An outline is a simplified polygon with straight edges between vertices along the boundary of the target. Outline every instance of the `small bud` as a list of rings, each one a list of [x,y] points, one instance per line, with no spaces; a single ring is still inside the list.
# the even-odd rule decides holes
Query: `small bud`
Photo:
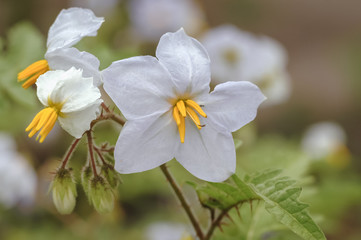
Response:
[[[55,176],[51,186],[52,194],[53,201],[56,208],[60,214],[70,214],[73,210],[75,206],[76,202],[77,193],[76,189],[76,185],[69,169],[60,168],[57,172]]]
[[[98,212],[104,214],[104,213],[108,213],[112,211],[114,207],[114,195],[109,185],[102,176],[95,176],[91,181],[89,196],[93,205]]]
[[[117,172],[115,171],[113,166],[109,164],[103,164],[101,169],[101,173],[105,178],[108,182],[111,188],[115,189],[119,184],[120,182],[120,178]]]
[[[88,197],[89,201],[90,200],[89,195],[91,177],[93,176],[92,170],[90,166],[87,166],[83,168],[81,176],[81,183],[84,191]]]

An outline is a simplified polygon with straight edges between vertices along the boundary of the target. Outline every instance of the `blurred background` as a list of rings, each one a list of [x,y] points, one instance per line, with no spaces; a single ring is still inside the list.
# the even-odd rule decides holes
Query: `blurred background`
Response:
[[[33,139],[28,139],[24,130],[41,107],[33,90],[24,90],[16,80],[17,73],[33,62],[44,58],[48,29],[62,9],[75,6],[91,8],[97,16],[103,16],[105,20],[96,37],[83,39],[76,47],[90,52],[101,60],[101,70],[110,65],[112,61],[137,55],[154,55],[159,38],[163,33],[184,27],[187,33],[204,44],[210,54],[212,63],[225,64],[225,72],[235,71],[247,55],[237,56],[238,46],[243,40],[237,31],[249,34],[248,38],[260,45],[253,46],[256,50],[261,48],[261,40],[265,35],[275,41],[280,53],[265,65],[277,70],[266,82],[262,82],[268,72],[257,79],[240,77],[232,81],[249,80],[258,84],[272,103],[261,106],[255,121],[235,133],[234,137],[241,145],[237,150],[237,174],[242,175],[268,168],[282,168],[285,174],[298,180],[303,189],[302,201],[310,205],[310,213],[325,232],[327,239],[361,239],[361,64],[361,1],[293,1],[283,0],[263,1],[241,0],[171,0],[75,0],[71,1],[57,0],[0,0],[0,175],[0,239],[109,239],[163,239],[155,236],[158,232],[192,232],[191,227],[159,170],[155,169],[147,172],[121,176],[123,181],[119,189],[115,210],[111,214],[99,215],[88,203],[84,193],[79,187],[77,204],[73,214],[64,216],[57,213],[53,205],[48,189],[54,172],[71,141],[71,137],[60,128],[55,128],[43,144],[39,144]],[[280,227],[269,227],[266,221],[256,226],[258,234],[251,238],[247,238],[248,222],[253,217],[246,205],[242,211],[245,216],[244,222],[229,223],[224,228],[224,235],[218,230],[214,239],[299,239],[296,235]],[[173,160],[169,165],[206,225],[207,213],[200,206],[193,190],[185,181],[197,181]],[[222,42],[221,32],[210,35],[213,30],[226,25],[234,27],[233,37],[224,37],[229,46],[235,45],[231,55],[222,60],[216,59],[220,47],[211,48]],[[107,141],[114,144],[121,129],[110,122],[98,125],[95,132],[97,144]],[[82,141],[71,161],[72,167],[79,173],[86,160],[86,142]],[[250,52],[251,57],[259,54],[259,58],[249,58],[252,66],[268,57],[262,53]],[[267,95],[268,88],[273,85],[282,86],[271,92],[275,93],[277,101],[272,102],[273,95]],[[217,66],[212,65],[212,75],[217,74]],[[281,76],[285,83],[278,84],[277,76]],[[257,65],[255,72],[267,71]]]

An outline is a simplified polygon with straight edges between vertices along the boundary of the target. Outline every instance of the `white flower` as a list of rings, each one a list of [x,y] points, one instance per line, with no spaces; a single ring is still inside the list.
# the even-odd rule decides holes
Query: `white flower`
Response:
[[[346,144],[346,134],[340,125],[336,123],[332,122],[321,122],[312,125],[307,129],[302,140],[302,147],[305,152],[315,159],[319,159],[327,157],[331,154],[335,153]]]
[[[61,127],[74,137],[79,139],[85,131],[90,129],[90,122],[95,119],[99,113],[99,107],[102,102],[99,89],[93,85],[93,78],[86,78],[82,77],[82,71],[72,68],[66,71],[61,70],[49,71],[39,77],[37,83],[37,96],[45,108],[37,114],[25,131],[30,131],[29,137],[32,137],[36,132],[40,131],[36,139],[40,138],[39,142],[43,142],[53,127],[58,118]]]
[[[115,62],[103,72],[104,88],[128,120],[121,132],[115,150],[115,169],[121,173],[130,173],[144,171],[159,166],[175,157],[187,170],[197,177],[209,181],[222,181],[228,178],[235,170],[236,161],[234,144],[231,132],[238,129],[254,119],[259,105],[265,98],[257,86],[248,82],[229,82],[218,85],[210,94],[210,62],[206,51],[198,41],[186,35],[182,28],[175,33],[163,34],[156,51],[157,58],[149,56],[135,57]]]
[[[175,0],[132,0],[130,3],[130,16],[131,22],[135,30],[136,34],[140,35],[141,38],[151,41],[157,41],[161,35],[166,32],[178,30],[181,27],[183,27],[189,32],[193,34],[199,31],[203,25],[204,21],[204,14],[198,6],[193,0],[181,0],[183,1]]]
[[[287,56],[285,49],[279,43],[272,39],[267,37],[257,37],[230,25],[225,25],[213,29],[206,33],[202,42],[209,53],[212,62],[211,66],[213,79],[212,80],[213,85],[229,81],[250,81],[259,86],[267,98],[266,104],[270,105],[280,103],[286,100],[290,94],[290,79],[286,70]]]
[[[19,203],[24,204],[30,204],[34,202],[37,182],[37,178],[35,172],[23,156],[19,154],[16,150],[16,146],[14,140],[9,136],[0,132],[0,204],[8,208],[13,206]]]
[[[84,77],[94,77],[94,85],[98,86],[101,82],[101,76],[99,70],[99,60],[92,54],[85,52],[81,52],[77,49],[72,47],[84,37],[89,36],[95,36],[104,19],[96,17],[92,11],[88,9],[76,8],[70,8],[61,11],[50,28],[48,33],[47,46],[47,50],[44,60],[40,60],[32,64],[18,74],[18,80],[21,81],[26,80],[22,87],[27,88],[34,84],[40,75],[50,70],[67,70],[72,67],[75,67],[83,70]]]
[[[193,240],[194,238],[188,233],[189,231],[185,225],[165,222],[159,222],[157,223],[151,224],[147,229],[145,234],[147,240]]]

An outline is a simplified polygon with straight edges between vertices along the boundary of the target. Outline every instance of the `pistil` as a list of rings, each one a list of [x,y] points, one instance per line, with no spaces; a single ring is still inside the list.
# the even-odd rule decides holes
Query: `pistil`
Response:
[[[40,60],[30,65],[18,74],[18,81],[22,81],[27,80],[22,85],[23,88],[26,89],[31,86],[37,81],[38,77],[48,71],[49,71],[49,69],[48,62],[45,60]]]
[[[199,117],[198,117],[197,113],[203,117],[207,118],[207,116],[199,105],[195,102],[192,100],[188,99],[186,100],[181,100],[177,101],[177,102],[173,108],[173,117],[178,127],[180,138],[181,143],[184,143],[185,135],[185,119],[187,115],[188,114],[192,120],[199,130],[203,127],[205,126],[201,125]]]

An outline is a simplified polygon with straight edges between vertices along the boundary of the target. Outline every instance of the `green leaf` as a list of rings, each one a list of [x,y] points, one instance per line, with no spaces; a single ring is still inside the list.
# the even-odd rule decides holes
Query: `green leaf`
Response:
[[[199,198],[203,206],[211,208],[217,208],[223,210],[227,210],[235,206],[244,202],[248,202],[252,200],[259,199],[259,198],[250,187],[245,184],[241,182],[237,181],[236,186],[232,186],[231,184],[227,183],[209,183],[204,186],[199,186],[195,183],[188,183],[196,189]]]
[[[324,234],[312,219],[306,210],[308,205],[298,201],[302,189],[294,186],[296,182],[287,177],[280,175],[281,170],[267,170],[262,172],[247,176],[242,180],[235,175],[232,176],[233,184],[229,183],[209,183],[204,186],[199,186],[194,183],[190,183],[196,190],[199,198],[203,206],[210,208],[215,208],[226,211],[243,203],[250,202],[254,200],[263,200],[265,208],[269,213],[281,223],[295,233],[301,237],[308,240],[320,240],[325,239]]]
[[[293,186],[295,182],[286,177],[280,177],[279,175],[280,171],[277,170],[273,171],[268,171],[250,176],[248,182],[253,190],[265,201],[265,206],[266,210],[280,222],[286,226],[291,230],[303,238],[309,240],[315,240],[326,239],[322,231],[312,219],[306,210],[308,205],[298,201],[298,198],[301,192],[301,188]]]

